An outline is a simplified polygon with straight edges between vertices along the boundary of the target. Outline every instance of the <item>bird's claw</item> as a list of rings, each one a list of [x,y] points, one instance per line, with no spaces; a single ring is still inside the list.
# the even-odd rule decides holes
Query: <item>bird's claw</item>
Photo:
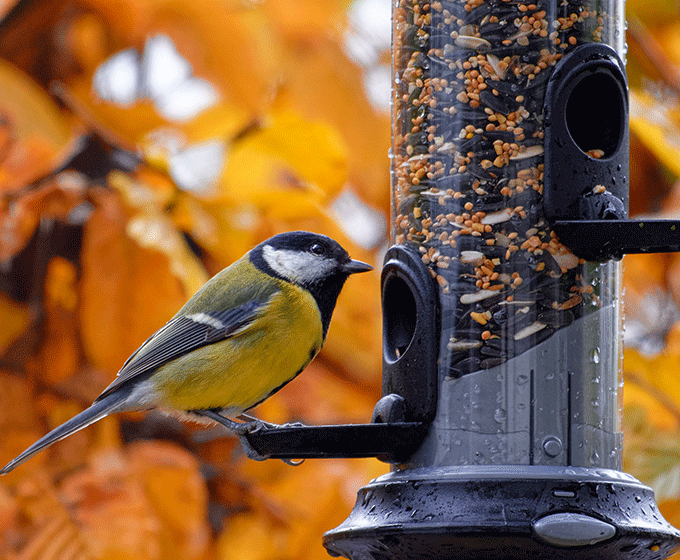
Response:
[[[247,437],[248,435],[264,430],[276,429],[280,428],[304,426],[300,422],[290,423],[279,425],[260,420],[256,418],[248,416],[250,421],[242,423],[232,431],[238,437],[245,454],[249,459],[260,461],[266,460],[270,456],[263,455],[254,449]],[[290,466],[300,466],[304,461],[304,459],[297,459],[281,458],[280,460]]]
[[[247,431],[242,433],[235,433],[239,440],[244,453],[247,458],[258,461],[264,461],[270,457],[267,455],[263,455],[252,446],[247,438],[247,434],[252,433]],[[256,429],[257,430],[261,429],[258,426]]]
[[[213,410],[202,410],[197,412],[219,423],[233,433],[239,440],[245,455],[250,459],[259,461],[263,461],[269,458],[269,455],[264,455],[259,452],[253,447],[248,439],[248,435],[256,433],[262,430],[270,430],[289,427],[300,427],[305,425],[299,422],[288,423],[280,425],[264,421],[246,414],[242,414],[240,418],[246,421],[238,422],[227,418]],[[281,460],[285,463],[292,466],[297,466],[303,463],[304,459],[299,460],[283,458]]]
[[[253,421],[249,422],[245,422],[240,424],[236,424],[231,430],[236,436],[242,437],[259,431],[266,427],[260,422]]]

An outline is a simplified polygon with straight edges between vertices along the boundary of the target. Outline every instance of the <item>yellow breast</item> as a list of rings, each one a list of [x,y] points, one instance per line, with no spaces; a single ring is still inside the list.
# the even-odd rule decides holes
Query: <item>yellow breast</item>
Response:
[[[321,347],[323,338],[320,314],[314,299],[308,291],[286,282],[278,281],[280,289],[273,294],[257,319],[242,332],[222,342],[202,347],[159,369],[152,377],[162,400],[170,407],[182,410],[196,410],[214,408],[227,409],[232,414],[244,411],[256,405],[292,379],[305,368]]]

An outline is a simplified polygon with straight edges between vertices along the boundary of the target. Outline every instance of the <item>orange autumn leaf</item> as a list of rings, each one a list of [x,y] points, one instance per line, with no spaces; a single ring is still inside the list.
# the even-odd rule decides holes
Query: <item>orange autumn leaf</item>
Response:
[[[38,473],[34,476],[24,478],[18,485],[16,491],[17,505],[24,522],[13,528],[16,534],[14,541],[11,545],[13,552],[22,554],[18,558],[34,559],[57,560],[64,551],[87,559],[94,558],[88,543],[82,534],[80,528],[60,500],[54,488],[46,478]]]
[[[10,460],[34,441],[42,434],[42,428],[39,424],[35,410],[34,396],[29,385],[23,377],[0,369],[0,429],[3,434],[3,441],[0,447],[0,461],[4,464]]]
[[[78,302],[77,287],[77,271],[72,262],[60,257],[54,257],[48,264],[45,285],[44,307],[45,305],[44,330],[39,349],[35,359],[31,361],[31,367],[35,369],[39,377],[49,384],[57,384],[74,373],[79,366],[81,357],[76,307]]]
[[[126,234],[127,221],[117,197],[109,194],[103,194],[98,199],[97,206],[85,227],[82,256],[82,275],[80,317],[85,353],[92,363],[112,374],[118,371],[129,355],[156,330],[169,320],[187,299],[179,281],[172,272],[168,258],[159,251],[142,246]]]
[[[60,487],[59,498],[73,515],[78,527],[78,534],[92,558],[107,560],[155,560],[162,557],[163,543],[163,527],[146,495],[140,482],[133,474],[127,461],[122,457],[117,461],[113,461],[90,468],[78,471],[65,479]]]
[[[192,455],[176,446],[159,442],[138,442],[130,447],[130,463],[141,483],[148,499],[163,525],[166,536],[164,540],[164,556],[180,558],[187,560],[202,558],[209,544],[209,530],[205,514],[208,504],[207,488],[200,471],[200,464]]]
[[[188,246],[182,232],[178,230],[165,209],[172,205],[174,192],[167,179],[142,168],[135,177],[119,172],[110,173],[108,179],[109,184],[123,195],[126,205],[135,210],[135,214],[128,219],[125,230],[128,236],[138,243],[140,247],[159,251],[169,259],[170,269],[180,282],[186,294],[193,295],[208,279],[204,268]]]
[[[72,149],[73,133],[67,117],[60,111],[52,100],[31,78],[7,62],[0,60],[0,155],[0,192],[16,189],[46,174],[57,166]]]
[[[12,257],[25,247],[33,235],[38,224],[43,220],[49,224],[53,219],[76,224],[87,215],[85,195],[88,183],[82,174],[72,171],[63,171],[54,177],[42,182],[38,185],[16,193],[16,197],[5,203],[0,200],[0,229],[4,241],[0,246],[0,259],[4,260]],[[79,215],[79,210],[84,210]]]
[[[17,337],[23,333],[29,324],[29,311],[25,306],[13,301],[7,296],[0,292],[0,317],[2,320],[3,327],[0,331],[0,353],[4,352]]]

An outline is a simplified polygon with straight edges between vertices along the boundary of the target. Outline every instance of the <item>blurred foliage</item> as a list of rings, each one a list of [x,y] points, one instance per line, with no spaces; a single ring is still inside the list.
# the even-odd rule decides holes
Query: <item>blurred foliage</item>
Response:
[[[356,232],[383,228],[389,210],[389,117],[372,106],[362,88],[363,72],[343,51],[343,33],[348,29],[347,2],[308,0],[198,0],[24,0],[0,5],[0,428],[3,432],[0,463],[4,463],[44,433],[86,406],[108,384],[128,355],[212,275],[271,234],[295,228],[323,232],[339,240],[353,256],[380,266],[380,246]],[[245,460],[238,445],[218,429],[205,431],[152,413],[111,417],[67,439],[0,480],[0,556],[20,559],[273,559],[326,558],[320,535],[347,517],[359,487],[387,469],[376,460],[310,461],[296,469],[275,461],[260,463]],[[626,257],[625,469],[654,487],[665,517],[680,526],[680,402],[675,374],[680,367],[680,255]],[[680,14],[677,2],[629,0],[629,66],[631,89],[631,213],[676,216],[680,211]],[[377,272],[352,278],[340,298],[325,348],[306,373],[258,409],[267,420],[330,423],[367,421],[380,391],[380,316]],[[368,223],[349,222],[351,207]]]
[[[625,295],[624,408],[624,468],[654,489],[661,511],[671,524],[680,527],[680,404],[677,373],[680,365],[680,253],[661,255],[629,255],[624,258]],[[680,74],[680,7],[679,2],[630,0],[626,3],[628,26],[628,70],[630,89],[631,160],[630,165],[630,214],[680,219]]]
[[[209,277],[275,232],[303,229],[325,233],[338,240],[356,258],[378,265],[380,246],[360,236],[335,205],[340,200],[364,211],[363,230],[385,228],[389,199],[389,116],[372,107],[361,87],[363,71],[344,55],[342,44],[347,6],[345,2],[206,0],[185,3],[174,0],[27,0],[2,5],[0,31],[0,428],[3,432],[0,461],[4,463],[42,433],[80,411],[108,384],[129,354],[168,319]],[[378,461],[309,461],[296,469],[279,462],[247,462],[237,442],[219,429],[206,430],[153,413],[111,417],[50,449],[0,481],[0,557],[28,559],[327,558],[320,536],[347,517],[360,485],[387,470]],[[305,374],[257,410],[267,420],[317,423],[366,422],[380,393],[381,372],[378,272],[349,281],[339,301],[325,349]]]

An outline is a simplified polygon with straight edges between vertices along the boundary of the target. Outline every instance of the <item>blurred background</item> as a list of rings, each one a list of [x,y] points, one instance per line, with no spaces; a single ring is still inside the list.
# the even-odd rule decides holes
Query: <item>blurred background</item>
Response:
[[[0,461],[2,465],[44,433],[88,405],[112,379],[127,357],[212,275],[273,233],[298,228],[335,237],[354,257],[376,265],[376,272],[351,278],[340,297],[324,350],[305,373],[255,411],[261,417],[274,422],[338,423],[368,421],[381,389],[380,266],[389,235],[390,0],[193,0],[7,0],[0,3],[0,326]],[[376,460],[308,461],[296,469],[274,460],[261,463],[245,460],[238,444],[219,429],[206,430],[152,413],[111,417],[59,443],[0,480],[0,557],[16,559],[328,559],[320,537],[347,517],[359,487],[388,469]],[[640,255],[625,258],[625,470],[653,487],[665,518],[680,526],[680,255]],[[628,0],[628,67],[631,90],[631,215],[680,217],[680,6],[676,0]]]

